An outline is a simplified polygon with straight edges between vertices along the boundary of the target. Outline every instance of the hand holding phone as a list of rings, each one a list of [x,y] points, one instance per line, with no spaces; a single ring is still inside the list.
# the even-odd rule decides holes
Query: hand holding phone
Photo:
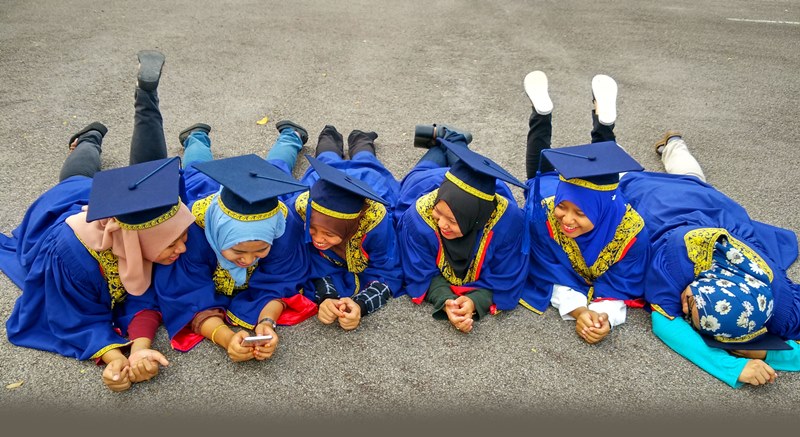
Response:
[[[272,335],[257,335],[255,336],[249,336],[244,338],[241,344],[243,346],[247,346],[251,347],[260,346],[267,344],[273,337]]]

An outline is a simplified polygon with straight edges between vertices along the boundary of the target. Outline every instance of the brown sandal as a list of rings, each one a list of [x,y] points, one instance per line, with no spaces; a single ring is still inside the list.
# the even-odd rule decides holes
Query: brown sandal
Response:
[[[671,137],[681,137],[682,133],[678,131],[674,130],[667,130],[663,136],[656,142],[654,146],[656,152],[660,157],[663,153],[663,149],[666,145]]]

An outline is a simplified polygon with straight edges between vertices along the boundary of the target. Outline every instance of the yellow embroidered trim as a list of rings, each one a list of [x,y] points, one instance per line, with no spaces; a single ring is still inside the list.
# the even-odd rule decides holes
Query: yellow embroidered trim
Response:
[[[250,330],[254,329],[255,325],[250,324],[244,321],[237,317],[232,313],[228,310],[226,312],[227,316],[233,323],[246,329]]]
[[[116,344],[111,344],[106,346],[98,351],[89,358],[92,359],[97,359],[99,358],[107,352],[113,349],[115,349],[127,346],[131,344],[132,344],[132,342],[128,342],[126,343]]]
[[[147,229],[154,227],[170,219],[176,214],[180,207],[180,198],[177,203],[168,211],[164,214],[149,221],[145,223],[139,224],[130,224],[124,223],[118,220],[117,221],[121,229],[128,230],[133,230],[135,231]]]
[[[195,223],[202,228],[205,228],[205,216],[207,209],[214,198],[215,194],[212,194],[202,199],[196,200],[192,206],[192,213],[195,217]]]
[[[234,280],[228,270],[227,270],[218,264],[212,276],[212,279],[215,285],[215,290],[219,293],[228,296],[234,296],[240,291],[249,287],[249,280],[258,263],[256,262],[255,264],[248,267],[247,270],[247,274],[245,283],[237,287]]]
[[[520,299],[519,302],[519,304],[528,309],[539,315],[541,315],[544,313],[536,309],[522,299]]]
[[[651,304],[651,308],[658,313],[666,317],[670,320],[674,320],[674,317],[667,314],[665,310],[663,310],[663,308],[656,304]]]
[[[490,232],[506,211],[508,207],[508,200],[501,196],[495,195],[493,199],[496,201],[496,206],[484,228],[478,248],[476,257],[472,260],[464,278],[458,278],[444,256],[439,257],[437,266],[444,277],[452,284],[458,286],[475,281],[475,277],[479,267],[478,262],[485,250],[487,242]],[[436,223],[432,216],[432,212],[438,195],[438,188],[431,192],[420,197],[416,202],[416,207],[417,211],[422,218],[434,232],[438,240],[440,251],[442,247],[442,240]]]
[[[306,191],[297,196],[295,203],[295,209],[298,214],[304,222],[306,219],[306,212],[308,201],[309,195],[309,191]]]
[[[287,212],[287,208],[283,203],[279,201],[277,206],[272,210],[267,212],[255,214],[242,214],[234,211],[225,206],[221,198],[222,197],[217,197],[217,202],[223,212],[227,215],[239,221],[247,222],[264,220],[272,217],[280,211],[284,213],[284,217],[288,216]]]
[[[380,203],[369,199],[365,199],[367,205],[359,222],[359,227],[347,243],[345,251],[345,261],[346,265],[332,258],[324,253],[321,253],[324,258],[335,265],[346,268],[350,272],[354,274],[355,289],[353,293],[360,291],[360,282],[358,274],[363,272],[367,268],[369,261],[362,249],[362,243],[366,235],[382,222],[387,215],[386,207]],[[309,201],[309,192],[307,191],[297,197],[295,203],[295,209],[300,217],[305,221],[307,208]],[[312,208],[316,209],[312,200]]]
[[[449,171],[445,173],[445,177],[460,188],[470,194],[483,200],[490,201],[494,200],[494,194],[485,193],[469,185],[461,180],[450,172]]]
[[[563,232],[554,214],[554,195],[541,201],[547,209],[547,218],[553,233],[553,238],[562,248],[569,259],[574,270],[590,285],[600,276],[606,272],[612,265],[618,261],[630,243],[644,227],[644,220],[630,205],[626,205],[626,212],[616,230],[614,237],[600,252],[594,264],[589,268],[586,263],[576,241],[572,238],[567,237]],[[591,288],[587,299],[591,300],[593,291]]]
[[[579,178],[565,179],[563,176],[559,175],[559,180],[574,185],[598,191],[612,191],[618,188],[618,183],[609,184],[603,185],[599,185]]]
[[[76,235],[76,237],[90,254],[98,263],[102,273],[107,283],[111,300],[111,308],[125,300],[127,293],[122,283],[119,275],[118,262],[118,257],[114,255],[111,248],[100,252],[95,251],[91,249]]]
[[[733,338],[729,337],[715,336],[713,338],[718,341],[724,343],[741,343],[749,341],[767,332],[767,327],[763,327],[755,332],[744,335],[739,337]]]
[[[739,250],[744,256],[753,261],[767,274],[770,282],[773,280],[773,272],[765,261],[747,245],[734,238],[724,228],[699,228],[687,232],[684,236],[684,240],[687,250],[687,256],[694,265],[694,275],[697,276],[701,272],[711,268],[713,261],[713,254],[716,241],[723,235],[727,238],[729,243],[735,248]]]
[[[360,212],[352,213],[343,213],[332,210],[325,207],[312,200],[311,203],[313,209],[319,212],[328,216],[340,219],[347,220],[353,219],[357,218]]]

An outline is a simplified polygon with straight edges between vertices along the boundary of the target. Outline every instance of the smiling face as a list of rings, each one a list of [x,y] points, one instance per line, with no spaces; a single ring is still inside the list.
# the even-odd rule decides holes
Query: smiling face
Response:
[[[462,238],[463,234],[449,205],[445,202],[440,200],[434,207],[432,211],[432,217],[436,222],[441,234],[443,238],[448,239]]]
[[[327,250],[342,243],[342,238],[334,233],[330,230],[317,224],[312,223],[309,228],[309,230],[314,247],[319,250]]]
[[[184,231],[181,235],[159,254],[157,258],[152,261],[155,263],[165,265],[169,265],[173,263],[178,259],[180,255],[186,252],[186,246],[185,244],[188,238],[188,231]]]
[[[564,200],[555,207],[554,216],[561,226],[561,229],[568,238],[576,238],[589,232],[594,229],[594,224],[586,216],[581,209],[577,207],[574,203]]]
[[[248,241],[237,244],[228,249],[222,250],[221,253],[224,258],[234,263],[239,267],[245,268],[251,266],[259,259],[264,258],[270,253],[271,245],[264,241],[256,240],[258,241]]]

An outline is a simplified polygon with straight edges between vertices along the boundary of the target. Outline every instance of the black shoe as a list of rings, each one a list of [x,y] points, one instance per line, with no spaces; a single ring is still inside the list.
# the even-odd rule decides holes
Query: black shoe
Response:
[[[69,140],[68,146],[69,145],[71,146],[74,141],[83,135],[91,131],[98,131],[101,135],[101,137],[104,137],[108,130],[106,126],[99,122],[93,122],[88,125],[73,135]]]
[[[195,131],[202,131],[209,135],[212,128],[208,125],[203,123],[197,123],[180,132],[179,137],[180,143],[182,146],[190,134]]]
[[[155,90],[158,86],[163,65],[166,57],[160,52],[153,50],[141,50],[137,55],[139,62],[139,67],[137,79],[139,88],[146,91],[150,91]]]
[[[298,133],[301,139],[303,145],[307,143],[308,138],[308,134],[306,130],[301,126],[289,120],[283,120],[276,123],[276,129],[280,132],[286,127],[291,127],[294,131]]]
[[[453,126],[442,124],[438,126],[440,126],[446,130],[457,132],[462,134],[465,138],[466,144],[470,144],[473,138],[471,133],[465,130],[460,129]],[[440,133],[437,132],[437,136],[444,138],[445,132]]]

